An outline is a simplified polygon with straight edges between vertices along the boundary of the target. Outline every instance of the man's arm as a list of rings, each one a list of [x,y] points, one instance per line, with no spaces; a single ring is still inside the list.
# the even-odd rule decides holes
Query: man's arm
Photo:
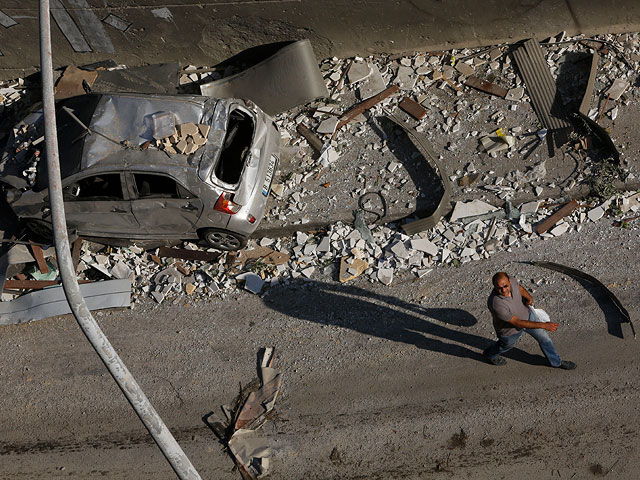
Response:
[[[520,284],[519,285],[519,289],[520,293],[524,300],[524,304],[528,306],[534,305],[533,304],[533,299],[530,293]]]
[[[557,330],[559,323],[549,322],[544,323],[542,322],[534,322],[526,320],[522,320],[518,318],[514,315],[508,322],[517,328],[542,329],[553,332]]]

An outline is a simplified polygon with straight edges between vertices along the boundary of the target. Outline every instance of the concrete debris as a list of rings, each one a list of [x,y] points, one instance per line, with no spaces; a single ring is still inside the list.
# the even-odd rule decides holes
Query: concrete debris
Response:
[[[400,89],[409,91],[414,89],[417,79],[417,77],[414,72],[413,68],[405,66],[398,67],[398,71],[394,80]]]
[[[515,146],[515,137],[505,134],[502,129],[498,129],[491,134],[480,137],[480,142],[487,153],[494,154],[511,148]]]
[[[261,292],[264,282],[260,276],[256,274],[251,272],[247,272],[237,276],[236,279],[240,281],[244,281],[244,289],[254,294],[258,294]]]
[[[370,69],[370,73],[365,80],[359,84],[358,93],[358,97],[363,101],[379,94],[387,88],[387,83],[382,76],[377,66],[373,64],[369,63],[367,64]]]
[[[353,62],[350,67],[347,76],[348,80],[350,84],[355,84],[360,82],[370,77],[373,73],[373,69],[371,65],[367,63],[363,62]]]
[[[616,78],[611,86],[605,93],[609,99],[615,101],[619,100],[622,95],[629,86],[629,82],[625,80],[620,78]]]
[[[485,214],[499,210],[498,208],[479,200],[473,200],[468,202],[456,202],[453,212],[450,219],[452,223],[462,218]]]
[[[522,87],[515,87],[517,88],[510,89],[507,93],[505,97],[506,100],[515,101],[519,101],[523,98],[524,94],[524,88]]]
[[[341,258],[340,264],[339,281],[343,283],[353,280],[359,276],[369,268],[369,264],[365,260],[357,258],[350,258],[345,256]]]
[[[592,209],[588,212],[588,218],[592,221],[594,222],[600,219],[604,216],[605,210],[600,206],[597,207]]]

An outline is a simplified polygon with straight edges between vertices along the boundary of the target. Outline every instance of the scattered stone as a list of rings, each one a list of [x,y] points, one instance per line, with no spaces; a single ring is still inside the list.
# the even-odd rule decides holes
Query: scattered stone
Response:
[[[340,267],[339,280],[342,284],[356,278],[359,276],[369,268],[369,264],[365,260],[357,258],[353,259],[351,263],[347,263],[348,257],[341,257]]]
[[[350,84],[355,84],[360,82],[368,78],[372,73],[372,69],[371,65],[363,62],[354,62],[349,69],[347,76],[348,80]]]
[[[604,209],[600,206],[598,206],[588,212],[588,218],[592,221],[594,222],[600,219],[604,216]]]
[[[437,255],[439,249],[437,245],[425,238],[419,239],[411,239],[411,248],[418,251],[426,253],[429,255],[433,256]]]
[[[489,213],[498,210],[497,208],[480,200],[473,200],[468,202],[456,202],[450,221],[452,223],[462,218]]]

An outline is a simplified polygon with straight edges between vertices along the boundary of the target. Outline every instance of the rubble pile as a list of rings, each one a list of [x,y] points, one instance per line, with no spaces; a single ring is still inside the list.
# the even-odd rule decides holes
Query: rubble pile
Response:
[[[300,279],[333,278],[345,283],[360,276],[388,285],[401,275],[423,276],[439,265],[459,266],[540,239],[557,237],[608,216],[620,216],[619,227],[634,226],[625,215],[637,215],[639,207],[638,193],[628,192],[584,202],[568,202],[598,169],[591,140],[574,132],[562,153],[577,158],[578,168],[562,171],[556,158],[550,160],[543,147],[548,135],[533,111],[528,91],[509,55],[511,45],[406,55],[357,57],[350,59],[330,58],[319,65],[331,97],[277,116],[276,120],[282,135],[284,159],[272,185],[270,209],[263,222],[280,227],[305,225],[332,217],[332,223],[280,237],[251,240],[246,250],[238,253],[223,253],[208,260],[168,257],[138,247],[97,249],[96,245],[84,242],[77,271],[81,279],[131,279],[133,287],[132,304],[143,295],[158,302],[179,301],[183,295],[195,299],[226,295],[240,288],[259,295],[269,286]],[[546,60],[552,75],[573,80],[558,86],[567,105],[580,102],[585,90],[577,87],[587,75],[578,64],[586,58],[582,54],[597,50],[600,60],[594,86],[596,100],[588,111],[590,120],[613,122],[639,92],[634,71],[640,64],[640,34],[604,35],[595,39],[567,38],[562,34],[545,42]],[[454,208],[450,216],[441,219],[434,228],[409,236],[400,232],[401,222],[410,222],[420,203],[439,193],[431,177],[421,186],[419,177],[426,177],[423,155],[398,144],[398,136],[383,125],[381,117],[394,114],[429,139],[447,168],[446,177],[453,185]],[[206,141],[207,132],[198,124],[169,125],[155,140],[157,147],[169,153],[191,153]],[[358,201],[366,193],[378,193],[392,212],[382,220],[385,224],[351,225]],[[221,77],[213,69],[188,66],[179,82],[183,85]],[[621,165],[628,181],[636,176],[621,144]],[[196,244],[184,243],[183,250],[202,251]],[[624,58],[615,45],[624,46]],[[13,297],[3,294],[3,301]]]

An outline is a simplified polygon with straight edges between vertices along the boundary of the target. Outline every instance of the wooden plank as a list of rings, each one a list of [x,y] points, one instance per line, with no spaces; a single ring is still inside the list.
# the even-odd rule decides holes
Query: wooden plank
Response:
[[[341,116],[336,128],[336,131],[359,115],[366,111],[390,96],[398,92],[399,88],[397,85],[393,85],[376,95],[356,105],[351,108]]]
[[[41,247],[32,243],[31,242],[30,248],[33,256],[36,262],[41,273],[45,274],[49,272],[49,269],[47,264]]]
[[[421,120],[427,114],[427,110],[419,103],[408,97],[406,97],[400,102],[399,107],[407,113],[416,119]]]
[[[321,140],[307,127],[303,124],[299,123],[296,128],[297,132],[305,138],[312,148],[318,152],[321,152],[323,144]]]
[[[168,258],[177,258],[185,260],[189,260],[206,261],[210,262],[218,260],[221,254],[218,252],[210,252],[198,250],[193,250],[165,247],[159,247],[158,256]]]
[[[539,235],[544,233],[554,226],[559,221],[563,218],[569,215],[579,206],[577,201],[574,199],[564,205],[554,213],[536,226],[536,231]]]
[[[470,76],[465,80],[465,85],[470,87],[484,92],[493,95],[503,98],[508,94],[508,90],[495,84],[486,81],[474,76]]]

